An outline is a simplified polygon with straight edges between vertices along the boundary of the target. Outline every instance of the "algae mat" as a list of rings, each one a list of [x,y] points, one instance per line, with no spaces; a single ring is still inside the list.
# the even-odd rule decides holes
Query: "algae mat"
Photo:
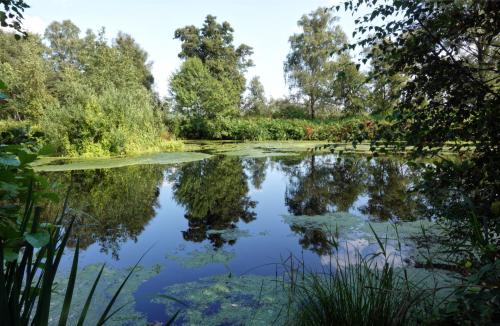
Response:
[[[133,165],[156,164],[175,164],[196,161],[208,158],[212,155],[203,153],[191,152],[170,152],[168,153],[160,153],[129,157],[104,158],[92,159],[70,159],[44,158],[36,162],[32,167],[37,171],[44,171],[49,172],[75,170],[98,169],[115,168]]]
[[[279,325],[284,323],[287,300],[287,296],[281,281],[275,277],[269,276],[247,275],[238,276],[226,275],[221,275],[212,277],[202,278],[198,281],[172,285],[164,289],[164,293],[170,297],[174,297],[186,304],[182,305],[169,299],[158,298],[153,301],[164,305],[168,314],[179,309],[181,311],[175,323],[181,325],[205,325],[209,326],[222,325]]]
[[[327,145],[329,142],[307,141],[278,141],[256,142],[212,141],[190,141],[186,143],[186,149],[194,151],[199,151],[215,155],[222,155],[246,157],[252,158],[276,156],[282,156],[295,155],[303,153],[311,152],[315,150],[323,152],[329,152],[329,149],[323,149],[321,150],[317,147]]]
[[[46,157],[40,159],[33,164],[33,168],[37,171],[44,171],[49,172],[75,170],[117,168],[131,165],[152,164],[173,164],[184,163],[206,159],[214,155],[221,155],[236,156],[252,158],[278,156],[287,156],[310,152],[319,146],[326,144],[325,142],[238,142],[194,141],[186,143],[186,151],[180,152],[155,153],[128,157],[116,157],[85,159],[86,158],[68,158]]]

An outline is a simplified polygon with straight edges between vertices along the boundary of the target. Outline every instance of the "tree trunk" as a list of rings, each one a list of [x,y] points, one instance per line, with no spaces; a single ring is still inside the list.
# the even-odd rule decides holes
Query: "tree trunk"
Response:
[[[309,103],[310,118],[313,119],[315,118],[315,105],[316,99],[313,97],[311,97]]]

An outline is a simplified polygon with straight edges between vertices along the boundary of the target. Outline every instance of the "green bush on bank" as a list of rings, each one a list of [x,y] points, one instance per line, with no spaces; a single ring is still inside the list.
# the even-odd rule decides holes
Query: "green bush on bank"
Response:
[[[179,117],[169,119],[168,124],[169,131],[179,137],[189,139],[239,140],[263,141],[268,140],[310,140],[341,141],[350,140],[358,134],[373,136],[380,127],[388,123],[384,121],[377,121],[365,115],[326,120],[289,119],[282,119],[259,117],[240,117],[236,118],[224,117],[209,121]]]

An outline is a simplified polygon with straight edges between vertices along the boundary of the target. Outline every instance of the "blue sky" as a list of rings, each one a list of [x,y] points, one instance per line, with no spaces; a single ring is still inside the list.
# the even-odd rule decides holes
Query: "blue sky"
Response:
[[[259,75],[268,95],[275,98],[286,95],[288,91],[283,78],[283,62],[289,50],[288,37],[299,30],[295,22],[304,14],[308,13],[320,6],[331,6],[339,0],[143,0],[139,1],[123,0],[32,0],[27,2],[32,6],[25,13],[26,18],[25,25],[30,31],[41,32],[52,21],[57,20],[70,19],[84,31],[89,28],[96,30],[104,25],[107,36],[110,40],[121,30],[133,36],[143,49],[147,51],[153,63],[153,71],[157,90],[161,96],[168,94],[168,78],[179,66],[181,62],[177,55],[180,50],[180,42],[173,39],[174,29],[188,25],[200,26],[207,14],[216,15],[219,21],[229,21],[235,30],[234,36],[236,44],[244,43],[254,48],[253,60],[256,66],[248,70],[247,78]],[[353,17],[349,14],[342,13],[339,23],[350,36],[354,27]]]

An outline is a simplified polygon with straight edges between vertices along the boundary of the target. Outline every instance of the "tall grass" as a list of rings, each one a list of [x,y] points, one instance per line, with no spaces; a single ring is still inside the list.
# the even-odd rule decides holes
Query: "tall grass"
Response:
[[[378,253],[368,256],[364,256],[356,250],[347,253],[345,257],[340,258],[336,249],[331,254],[331,264],[328,270],[318,273],[311,272],[300,275],[296,272],[301,269],[291,267],[290,305],[287,324],[300,326],[329,325],[406,325],[419,323],[422,319],[418,315],[430,310],[424,305],[429,294],[409,279],[405,269],[394,268],[395,257],[391,257],[385,249],[388,242],[384,242],[375,234],[378,243],[381,249]],[[334,248],[338,248],[338,243],[333,243]]]
[[[0,325],[48,325],[54,281],[72,229],[73,221],[66,227],[61,226],[67,207],[67,200],[61,214],[53,223],[48,224],[41,221],[41,207],[35,206],[33,190],[30,188],[26,205],[20,224],[19,234],[30,234],[20,245],[18,256],[12,260],[4,255],[6,247],[5,241],[0,241]],[[67,324],[78,269],[79,249],[79,242],[77,241],[62,309],[59,315],[58,325],[62,326]],[[103,324],[119,310],[112,310],[113,304],[125,284],[136,268],[142,257],[130,271],[107,305],[99,320],[99,325]],[[79,318],[78,325],[83,325],[89,307],[91,303],[94,291],[99,282],[104,266],[103,265],[93,284]]]
[[[304,283],[296,287],[295,295],[298,299],[295,303],[295,312],[291,321],[293,325],[407,325],[410,321],[410,312],[413,304],[417,301],[419,296],[406,286],[404,281],[394,270],[390,265],[386,264],[380,269],[374,268],[365,260],[358,258],[356,263],[350,266],[338,269],[333,273],[309,274]]]
[[[32,153],[23,145],[0,146],[0,317],[0,326],[48,325],[50,316],[58,316],[58,326],[67,325],[78,271],[79,251],[79,241],[77,240],[61,312],[51,311],[52,293],[55,286],[55,279],[73,227],[74,217],[65,227],[64,223],[68,209],[68,194],[66,197],[61,213],[48,222],[41,219],[43,209],[38,204],[42,198],[54,198],[53,193],[45,191],[47,184],[46,180],[35,174],[29,164],[36,159],[36,154]],[[146,253],[145,253],[131,269],[107,304],[96,325],[103,325],[124,307],[113,308],[114,305],[124,286]],[[76,325],[83,325],[90,307],[95,290],[98,285],[104,269],[103,265],[88,293],[86,301],[77,317],[78,321]],[[177,314],[167,324],[172,324]]]

